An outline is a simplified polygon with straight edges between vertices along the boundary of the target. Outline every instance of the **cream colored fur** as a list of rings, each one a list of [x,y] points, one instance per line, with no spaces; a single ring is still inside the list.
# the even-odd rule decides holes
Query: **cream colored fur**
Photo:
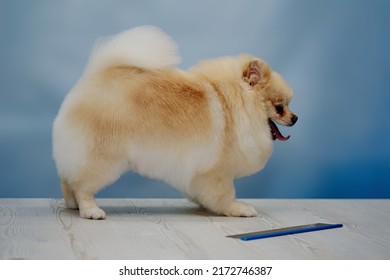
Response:
[[[256,211],[253,207],[236,201],[233,180],[238,177],[250,175],[257,172],[263,168],[272,151],[272,138],[267,119],[271,118],[283,124],[292,125],[289,119],[293,115],[287,106],[291,98],[291,90],[279,75],[271,71],[266,63],[257,58],[247,55],[204,61],[188,71],[183,71],[172,67],[179,59],[176,45],[165,33],[154,27],[139,27],[119,34],[95,47],[82,77],[66,97],[54,122],[53,129],[53,155],[61,181],[65,200],[69,208],[79,208],[81,218],[104,219],[106,213],[95,204],[95,194],[102,188],[114,182],[125,172],[131,171],[169,183],[190,199],[215,213],[230,216],[256,216]],[[272,105],[276,102],[284,105],[287,114],[278,117]]]

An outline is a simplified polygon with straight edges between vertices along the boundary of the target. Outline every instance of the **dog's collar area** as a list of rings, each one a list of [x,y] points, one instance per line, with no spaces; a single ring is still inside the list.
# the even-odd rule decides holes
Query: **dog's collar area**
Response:
[[[268,119],[268,122],[269,124],[272,137],[273,140],[275,140],[277,139],[281,141],[285,141],[289,139],[290,137],[290,135],[286,136],[288,137],[283,136],[274,122],[270,119]]]

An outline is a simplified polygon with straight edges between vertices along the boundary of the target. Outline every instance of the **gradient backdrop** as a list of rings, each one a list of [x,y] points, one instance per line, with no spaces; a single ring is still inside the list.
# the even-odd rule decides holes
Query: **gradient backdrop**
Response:
[[[248,52],[264,59],[290,83],[295,93],[290,109],[299,115],[299,120],[293,128],[282,127],[281,132],[292,135],[288,142],[276,142],[273,155],[262,173],[236,181],[238,197],[301,198],[390,198],[390,126],[389,122],[390,88],[390,1],[357,1],[337,0],[329,1],[293,0],[184,1],[180,0],[154,1],[78,1],[35,1],[1,0],[0,5],[0,185],[0,197],[61,197],[60,187],[51,153],[51,125],[64,97],[80,76],[96,37],[111,35],[131,27],[148,24],[156,25],[164,29],[179,43],[182,60],[180,67],[186,69],[201,59]],[[164,184],[129,173],[109,188],[100,193],[99,197],[179,197],[178,193]]]

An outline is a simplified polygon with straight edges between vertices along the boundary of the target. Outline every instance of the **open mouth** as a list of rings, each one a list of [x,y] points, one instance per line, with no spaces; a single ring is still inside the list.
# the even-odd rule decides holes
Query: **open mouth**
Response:
[[[289,135],[286,137],[281,134],[278,128],[274,122],[270,119],[268,119],[268,122],[270,127],[271,133],[273,140],[275,140],[277,139],[281,141],[285,141],[289,139],[290,137],[290,135]]]

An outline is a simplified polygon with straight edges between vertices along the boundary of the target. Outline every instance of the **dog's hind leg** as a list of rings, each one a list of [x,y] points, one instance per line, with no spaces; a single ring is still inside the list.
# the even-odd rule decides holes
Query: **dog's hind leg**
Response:
[[[69,209],[80,209],[80,216],[84,218],[91,219],[104,219],[105,215],[104,211],[97,206],[95,202],[94,193],[89,191],[84,190],[80,187],[80,183],[76,183],[68,184],[65,179],[62,179],[61,182],[64,199],[66,204]]]
[[[78,205],[73,191],[71,188],[71,186],[67,183],[65,179],[62,178],[61,181],[61,186],[64,198],[66,204],[69,209],[78,209]]]
[[[79,206],[79,209],[80,217],[87,219],[95,219],[93,220],[105,219],[106,215],[104,211],[99,207],[98,206],[95,201],[95,192],[91,191],[86,188],[81,188],[75,192],[75,196]]]
[[[125,170],[125,164],[118,161],[116,162],[99,160],[101,161],[91,162],[85,170],[71,186],[76,200],[79,207],[79,213],[82,218],[98,220],[101,219],[105,219],[106,215],[104,211],[100,208],[98,206],[95,201],[95,194],[101,189],[117,180]]]

